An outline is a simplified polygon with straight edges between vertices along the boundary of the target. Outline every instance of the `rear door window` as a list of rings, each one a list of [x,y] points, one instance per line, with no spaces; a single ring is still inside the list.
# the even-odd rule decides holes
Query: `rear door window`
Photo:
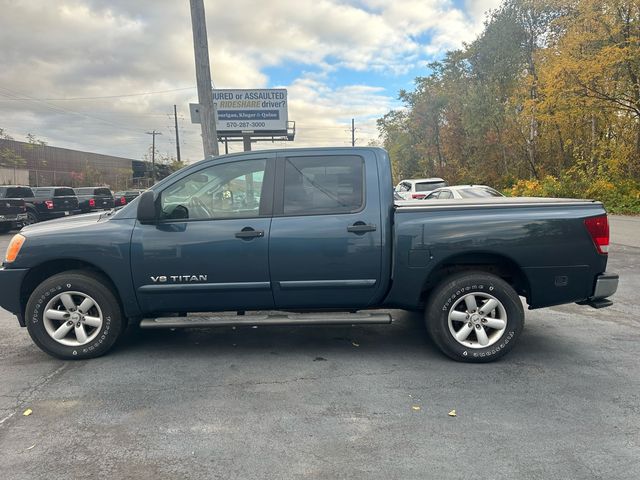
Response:
[[[405,182],[401,182],[397,187],[396,190],[399,192],[406,192],[410,190],[411,189],[411,185]]]
[[[111,196],[112,195],[111,191],[107,188],[96,188],[95,191],[95,195],[107,196]]]
[[[70,188],[56,188],[54,194],[54,196],[74,196],[75,192]]]
[[[36,188],[34,191],[36,197],[52,197],[53,195],[53,189],[47,188]]]
[[[362,209],[364,205],[364,161],[362,157],[353,155],[341,156],[289,157],[285,158],[283,202],[283,214],[291,215],[335,214],[356,212]]]
[[[0,198],[30,198],[34,196],[33,192],[30,188],[20,187],[0,187]]]

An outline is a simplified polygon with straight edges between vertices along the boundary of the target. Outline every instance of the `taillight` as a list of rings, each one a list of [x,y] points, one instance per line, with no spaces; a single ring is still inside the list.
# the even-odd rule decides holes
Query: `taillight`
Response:
[[[120,203],[121,205],[125,205],[126,203],[126,199],[123,195],[120,199]]]
[[[54,208],[54,204],[52,200],[45,200],[44,203],[47,209],[52,209]]]
[[[91,198],[90,200],[89,198],[89,206],[91,207],[95,207],[95,199]]]
[[[412,193],[412,198],[415,199],[424,199],[426,196],[426,194],[424,194],[414,193],[413,195]]]
[[[606,215],[588,218],[584,220],[584,224],[590,235],[599,254],[607,254],[608,252],[610,235],[609,228],[608,219]]]

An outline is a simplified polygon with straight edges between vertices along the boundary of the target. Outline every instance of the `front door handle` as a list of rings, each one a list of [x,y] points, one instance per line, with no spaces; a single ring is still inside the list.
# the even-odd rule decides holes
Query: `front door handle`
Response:
[[[250,239],[258,237],[263,237],[264,235],[264,231],[262,230],[256,230],[251,227],[244,227],[240,232],[236,232],[235,235],[236,238],[245,239]]]
[[[352,225],[347,227],[347,231],[353,233],[359,234],[363,234],[369,232],[375,231],[377,227],[372,224],[367,224],[361,221],[357,221]]]

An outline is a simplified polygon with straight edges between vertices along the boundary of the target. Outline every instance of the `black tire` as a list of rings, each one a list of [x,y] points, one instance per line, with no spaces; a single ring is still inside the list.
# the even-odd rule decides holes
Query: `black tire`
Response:
[[[465,272],[451,275],[442,281],[431,293],[425,313],[425,319],[428,332],[436,346],[447,356],[458,361],[473,363],[490,362],[502,357],[513,348],[524,327],[524,309],[518,295],[512,287],[499,277],[483,272]],[[489,314],[482,312],[481,305],[492,298],[499,303]],[[474,310],[468,308],[466,298],[479,305],[474,314],[466,315]],[[467,333],[467,337],[458,342],[453,333]],[[463,321],[455,320],[449,321],[449,314],[455,310],[452,315],[462,316]],[[505,327],[489,328],[486,322],[490,324],[502,323]],[[481,328],[484,333],[482,340],[478,333]],[[483,341],[487,343],[486,334],[489,346],[483,347]]]
[[[26,215],[27,213],[27,217],[24,223],[26,225],[30,225],[38,222],[39,220],[37,213],[32,210],[27,210]]]
[[[12,228],[12,226],[9,222],[9,224],[3,223],[4,224],[0,224],[0,234],[8,233]]]
[[[45,352],[52,356],[62,359],[86,359],[98,357],[108,352],[116,342],[124,329],[125,324],[120,306],[115,294],[107,285],[101,276],[86,271],[78,270],[57,274],[43,281],[32,293],[27,304],[25,315],[27,329],[34,343]],[[91,332],[88,336],[91,340],[81,345],[64,345],[55,339],[48,333],[43,316],[46,305],[59,295],[66,292],[75,292],[91,297],[102,313],[101,326],[93,328],[87,324],[86,331]],[[74,296],[74,300],[82,297]],[[64,321],[55,325],[62,325]]]

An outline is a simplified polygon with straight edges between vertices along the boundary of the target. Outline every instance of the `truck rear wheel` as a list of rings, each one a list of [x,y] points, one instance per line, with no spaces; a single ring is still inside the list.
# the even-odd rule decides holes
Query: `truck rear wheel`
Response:
[[[124,325],[121,309],[116,297],[100,276],[83,271],[70,271],[55,275],[42,282],[32,293],[27,304],[25,315],[28,332],[36,345],[48,354],[61,359],[85,359],[97,357],[106,353],[115,343],[119,337]]]
[[[489,362],[498,359],[510,351],[519,337],[524,325],[524,311],[519,296],[511,286],[499,277],[482,272],[468,272],[453,275],[447,278],[432,292],[425,312],[427,329],[432,339],[444,354],[455,360],[473,363]]]

